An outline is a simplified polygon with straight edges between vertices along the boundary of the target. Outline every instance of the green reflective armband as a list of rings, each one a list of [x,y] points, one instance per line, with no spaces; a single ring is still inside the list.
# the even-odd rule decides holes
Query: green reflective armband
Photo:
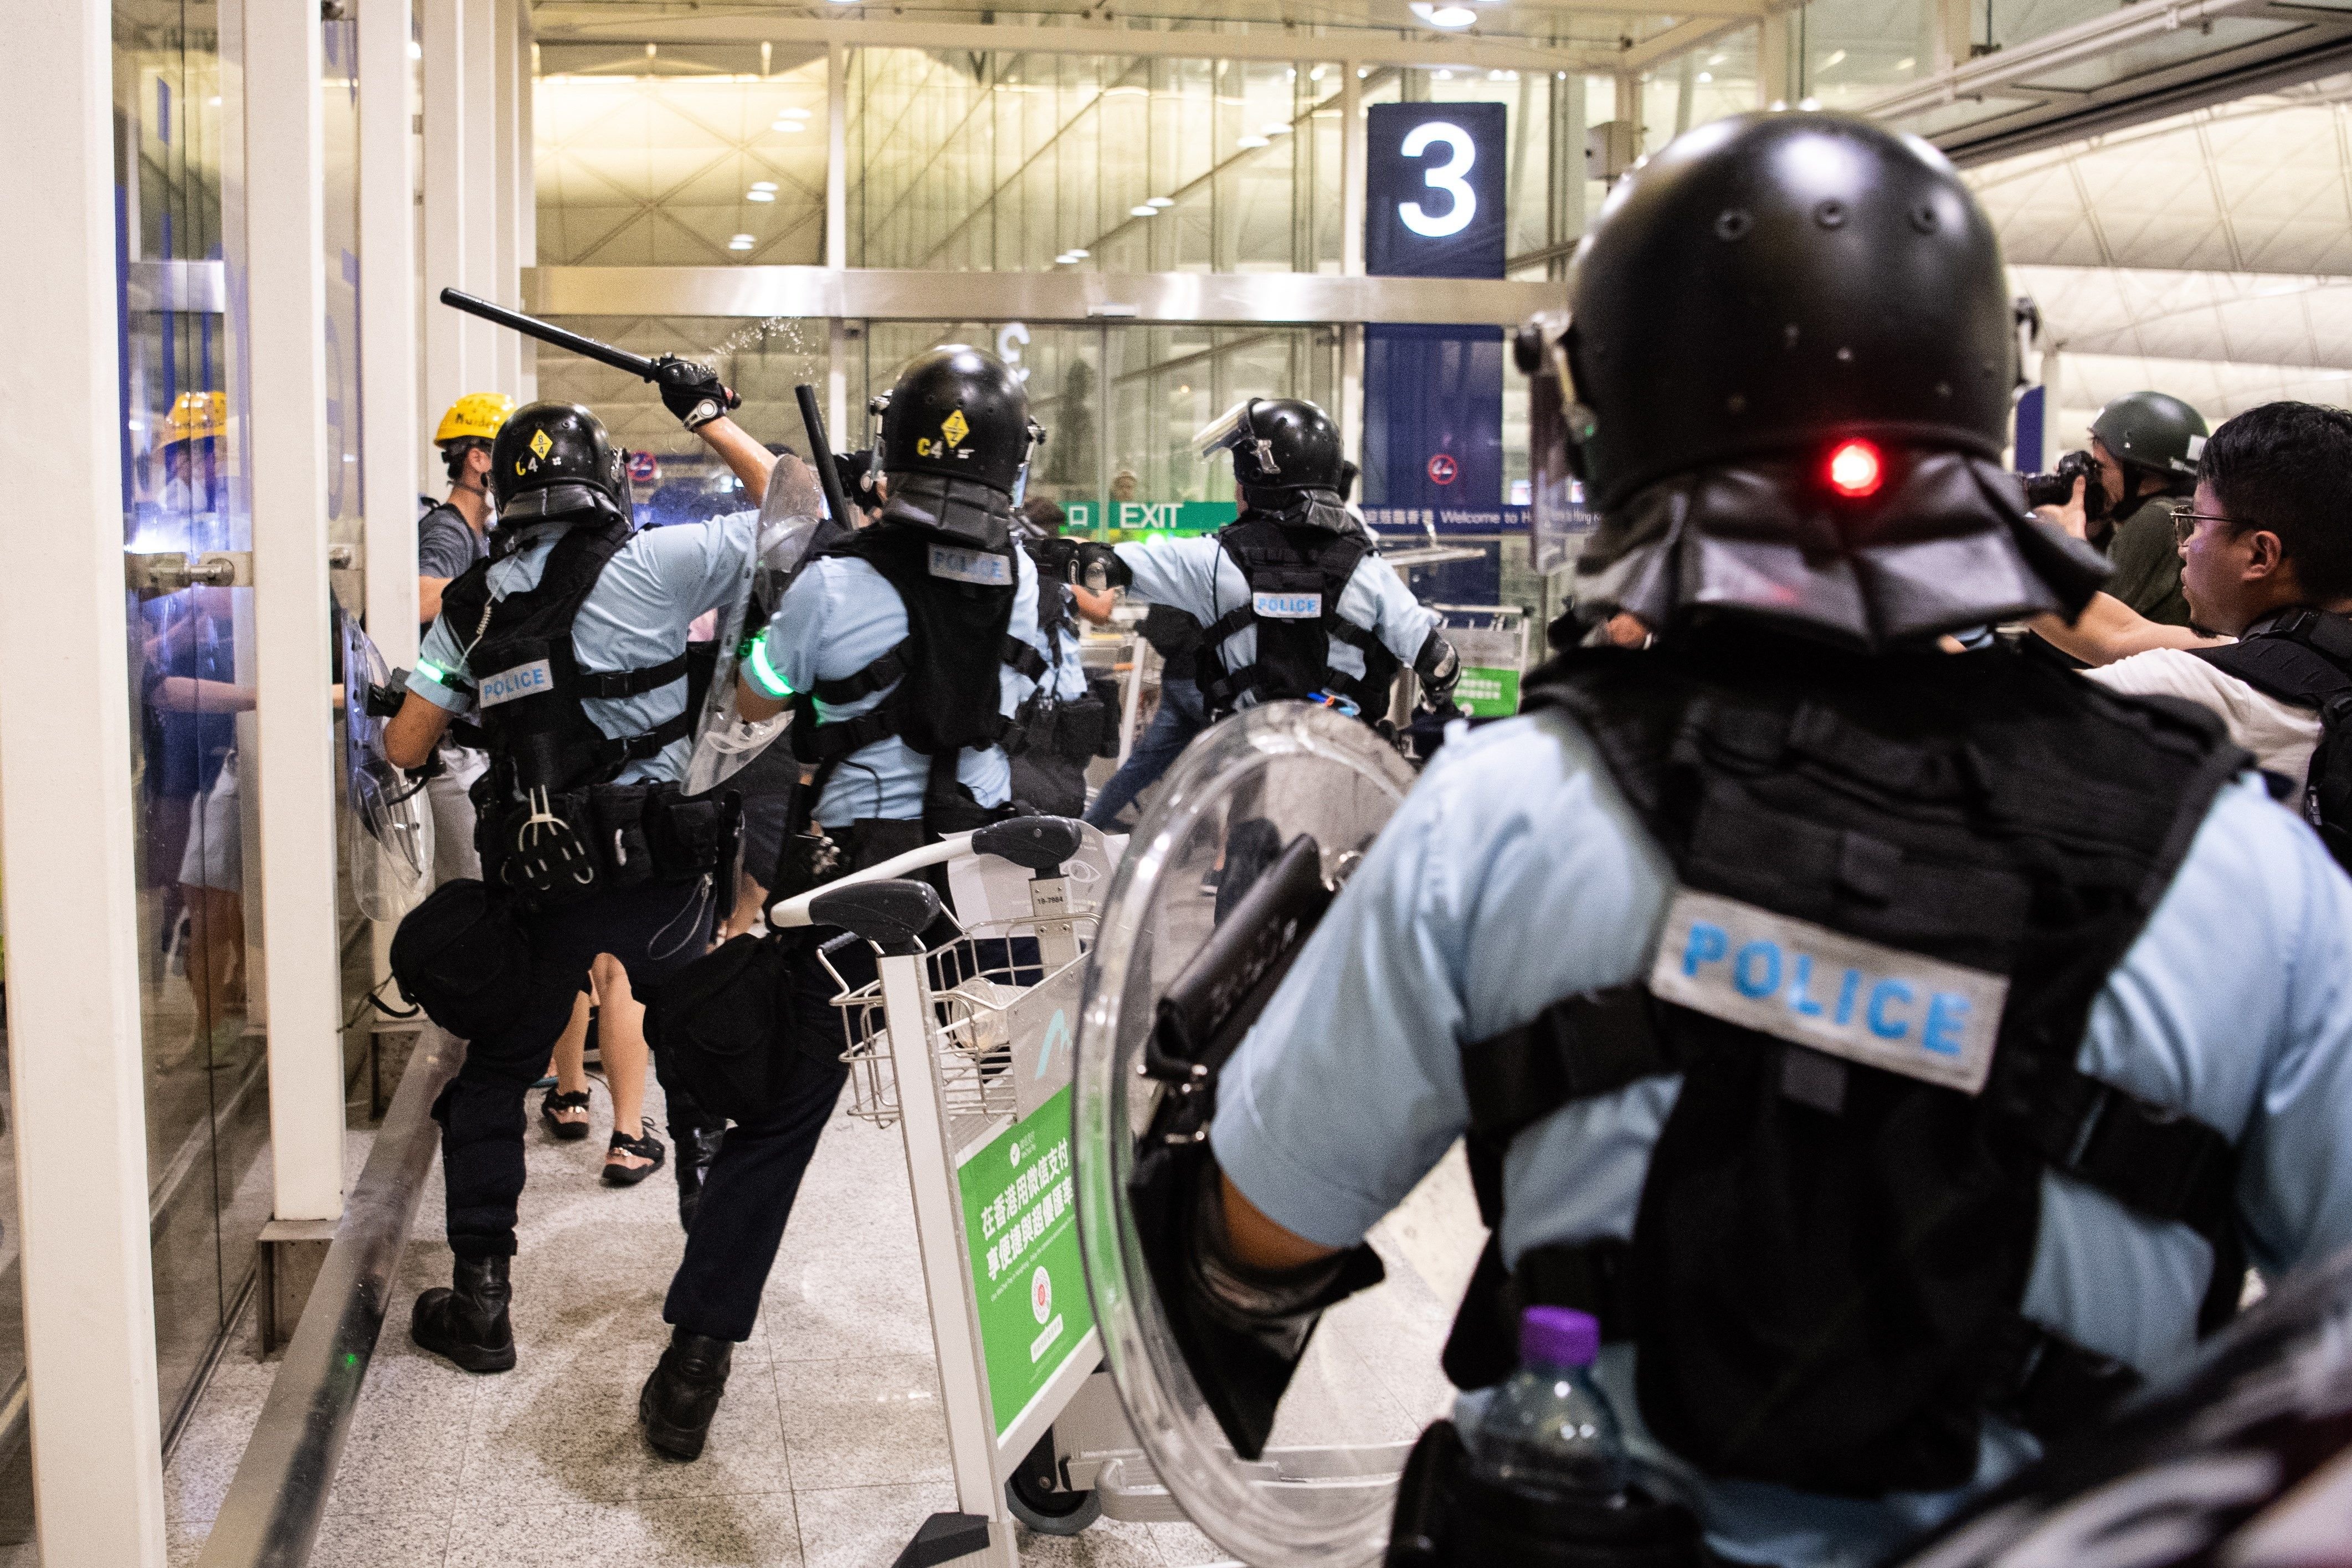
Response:
[[[772,700],[782,701],[794,695],[793,689],[777,670],[771,659],[767,646],[768,632],[763,630],[758,637],[751,642],[741,666],[744,678],[752,688]]]
[[[419,656],[415,667],[416,672],[436,684],[447,687],[451,685],[449,672]]]

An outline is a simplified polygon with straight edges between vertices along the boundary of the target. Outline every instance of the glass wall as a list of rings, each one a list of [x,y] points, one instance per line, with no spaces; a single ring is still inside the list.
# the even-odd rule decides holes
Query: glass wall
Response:
[[[1070,266],[1110,271],[1338,271],[1340,68],[1331,64],[860,50],[852,57],[849,99],[849,265],[864,267],[1006,270]]]
[[[130,687],[135,737],[141,972],[160,1395],[169,1437],[252,1276],[256,1239],[269,1209],[256,801],[246,788],[255,756],[251,590],[205,587],[133,596],[128,607]],[[217,5],[198,0],[116,0],[115,90],[123,335],[121,455],[126,550],[138,553],[249,549],[244,441],[250,411],[237,345],[242,339],[235,127],[240,76],[221,47]]]
[[[816,58],[763,75],[646,76],[552,75],[539,78],[534,103],[538,262],[543,266],[817,265],[823,262],[826,152],[825,70],[821,50]]]

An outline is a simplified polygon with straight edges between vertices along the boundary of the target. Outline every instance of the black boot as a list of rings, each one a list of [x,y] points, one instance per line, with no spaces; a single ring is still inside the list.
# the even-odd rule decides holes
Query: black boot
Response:
[[[716,1157],[723,1129],[672,1124],[671,1131],[677,1143],[677,1176],[678,1194],[678,1212],[682,1228],[690,1234],[709,1168]]]
[[[509,1315],[511,1290],[509,1278],[510,1260],[505,1256],[473,1258],[460,1256],[455,1260],[454,1288],[434,1288],[417,1297],[412,1319],[411,1338],[417,1345],[474,1373],[501,1372],[514,1367],[516,1359]]]
[[[678,1326],[641,1394],[639,1414],[649,1443],[659,1451],[688,1462],[699,1457],[723,1393],[731,1361],[732,1342],[698,1334]]]

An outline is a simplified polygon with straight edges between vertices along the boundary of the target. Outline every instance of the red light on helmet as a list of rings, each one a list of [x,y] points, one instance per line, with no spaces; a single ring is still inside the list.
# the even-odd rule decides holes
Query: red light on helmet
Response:
[[[1879,450],[1872,443],[1857,438],[1842,443],[1830,453],[1825,470],[1828,485],[1836,494],[1848,498],[1867,497],[1879,490],[1885,480],[1885,465]]]

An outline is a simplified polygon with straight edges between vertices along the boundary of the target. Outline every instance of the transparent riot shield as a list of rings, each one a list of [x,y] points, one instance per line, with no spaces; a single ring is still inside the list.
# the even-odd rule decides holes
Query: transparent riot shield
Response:
[[[1416,1434],[1451,1404],[1439,1359],[1458,1296],[1483,1239],[1465,1181],[1449,1196],[1420,1192],[1371,1235],[1387,1279],[1325,1312],[1278,1402],[1256,1455],[1238,1454],[1213,1397],[1189,1359],[1144,1243],[1152,1201],[1134,1178],[1158,1140],[1169,1139],[1169,1096],[1185,1092],[1164,1054],[1164,1003],[1254,983],[1262,1000],[1280,973],[1205,974],[1244,947],[1264,966],[1273,947],[1253,935],[1253,922],[1276,901],[1309,912],[1276,927],[1291,954],[1398,806],[1412,781],[1408,766],[1367,727],[1317,706],[1280,702],[1248,710],[1201,736],[1169,773],[1110,883],[1089,962],[1074,1071],[1074,1167],[1081,1244],[1107,1362],[1139,1445],[1168,1494],[1223,1548],[1252,1564],[1358,1564],[1376,1560],[1385,1542],[1396,1481]]]
[[[743,718],[737,706],[737,664],[744,639],[763,628],[797,570],[834,532],[815,475],[807,465],[787,456],[772,471],[760,512],[753,549],[740,567],[737,591],[718,623],[718,656],[714,676],[699,718],[683,788],[689,796],[707,792],[737,773],[782,734],[790,723],[788,712],[758,721]]]
[[[391,763],[382,747],[384,716],[397,701],[386,664],[354,615],[340,615],[345,695],[344,749],[346,810],[342,819],[343,849],[356,904],[371,920],[397,921],[429,891],[434,864],[433,820],[423,773],[410,774]]]

